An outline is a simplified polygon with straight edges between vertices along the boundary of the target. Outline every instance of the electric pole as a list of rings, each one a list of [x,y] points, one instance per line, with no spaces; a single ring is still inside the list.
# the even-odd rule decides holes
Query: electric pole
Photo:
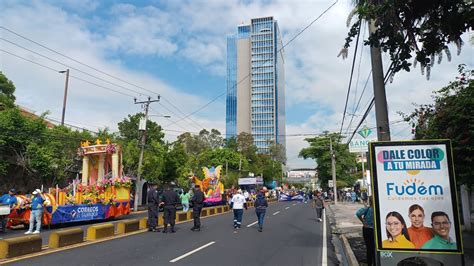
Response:
[[[338,195],[337,191],[336,176],[336,160],[335,155],[332,144],[332,139],[333,138],[329,137],[330,141],[330,148],[331,160],[332,172],[333,190],[334,200],[334,204],[337,204],[337,195]]]
[[[151,100],[150,96],[146,101],[137,102],[134,98],[134,104],[141,104],[144,106],[145,112],[144,118],[140,121],[139,126],[139,131],[142,133],[140,143],[141,149],[139,159],[138,171],[136,179],[136,184],[134,206],[134,211],[138,211],[138,202],[141,201],[142,196],[141,175],[142,167],[144,152],[146,141],[146,132],[147,134],[146,128],[148,116],[149,107],[150,103],[157,102],[160,100],[159,94],[156,100]]]
[[[388,114],[387,101],[386,97],[384,77],[380,47],[370,46],[371,55],[371,59],[373,83],[375,103],[376,122],[377,128],[377,133],[378,141],[390,141],[390,132]],[[369,23],[369,31],[372,35],[376,30],[375,21],[370,19]]]
[[[59,73],[66,73],[65,87],[64,94],[63,103],[62,114],[61,123],[62,127],[64,125],[65,115],[66,106],[67,98],[68,87],[69,73],[69,69],[65,70],[67,71],[59,71]]]

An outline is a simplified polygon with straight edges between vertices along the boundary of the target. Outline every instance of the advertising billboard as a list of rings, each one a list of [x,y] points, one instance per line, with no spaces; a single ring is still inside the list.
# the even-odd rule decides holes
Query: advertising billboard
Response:
[[[394,252],[417,253],[462,254],[462,244],[461,231],[458,214],[456,189],[450,142],[449,140],[434,140],[432,141],[381,142],[370,143],[370,148],[373,178],[373,188],[375,203],[376,246],[378,251],[387,254]]]

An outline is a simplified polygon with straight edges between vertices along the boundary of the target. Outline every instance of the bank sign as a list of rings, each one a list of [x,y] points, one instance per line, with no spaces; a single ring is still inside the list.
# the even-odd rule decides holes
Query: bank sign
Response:
[[[369,141],[370,142],[377,141],[377,139],[373,137],[372,130],[370,129],[366,126],[365,126],[359,131],[358,132],[359,136],[357,136],[352,139],[349,144],[349,151],[352,153],[363,153],[368,152]]]
[[[458,216],[455,179],[453,169],[450,141],[446,140],[434,141],[382,142],[370,142],[370,152],[373,177],[373,188],[375,200],[375,218],[377,251],[388,251],[452,253],[462,253],[460,225]]]

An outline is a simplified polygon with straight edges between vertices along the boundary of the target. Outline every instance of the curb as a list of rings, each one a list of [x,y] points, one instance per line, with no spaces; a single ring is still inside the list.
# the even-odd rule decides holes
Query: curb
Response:
[[[348,240],[347,239],[344,235],[340,235],[340,238],[343,244],[343,247],[344,253],[348,262],[349,266],[359,266],[359,264],[351,247]]]

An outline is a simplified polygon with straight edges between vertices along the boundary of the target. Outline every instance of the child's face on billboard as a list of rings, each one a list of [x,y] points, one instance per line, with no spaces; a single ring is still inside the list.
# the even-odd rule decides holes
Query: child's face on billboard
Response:
[[[391,216],[387,218],[386,225],[388,231],[393,238],[394,238],[401,234],[403,226],[401,222],[395,217],[393,216]]]
[[[410,213],[410,219],[412,226],[417,227],[417,228],[422,226],[424,221],[425,216],[424,216],[423,212],[419,209],[417,209]]]

